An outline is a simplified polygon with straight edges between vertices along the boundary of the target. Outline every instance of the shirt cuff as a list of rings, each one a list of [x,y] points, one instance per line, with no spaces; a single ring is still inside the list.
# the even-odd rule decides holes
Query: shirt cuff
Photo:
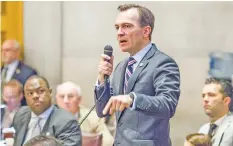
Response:
[[[134,95],[134,98],[133,102],[131,106],[132,109],[136,109],[136,99],[137,97],[135,93],[134,92],[130,92]]]
[[[100,84],[99,80],[97,79],[95,87],[96,85],[97,88],[105,86],[104,85],[104,83]]]

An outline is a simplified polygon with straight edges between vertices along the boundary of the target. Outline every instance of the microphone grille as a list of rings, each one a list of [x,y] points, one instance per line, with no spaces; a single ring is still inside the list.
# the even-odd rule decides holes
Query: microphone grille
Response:
[[[109,55],[107,56],[112,56],[113,49],[112,46],[108,45],[107,44],[104,48],[104,54]]]

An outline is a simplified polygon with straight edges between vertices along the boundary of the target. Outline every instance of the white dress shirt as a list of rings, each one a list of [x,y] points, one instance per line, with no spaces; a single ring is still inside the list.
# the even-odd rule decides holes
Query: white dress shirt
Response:
[[[35,113],[31,112],[31,117],[30,121],[28,125],[26,138],[24,142],[25,144],[29,139],[30,141],[32,133],[33,127],[33,125],[34,127],[37,121],[39,117],[40,119],[41,117],[40,124],[39,122],[41,129],[42,130],[46,122],[52,111],[54,107],[54,105],[53,105],[50,107],[44,112],[38,116],[37,116]]]
[[[7,67],[8,71],[7,69],[6,79],[6,82],[10,81],[12,78],[14,74],[19,63],[19,62],[20,61],[16,60],[6,66],[4,66],[4,68]]]

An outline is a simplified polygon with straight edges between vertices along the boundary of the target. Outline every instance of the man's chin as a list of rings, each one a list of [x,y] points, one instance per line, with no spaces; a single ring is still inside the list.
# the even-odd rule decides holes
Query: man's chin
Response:
[[[123,52],[128,52],[129,51],[129,47],[127,46],[120,46],[120,50]]]
[[[212,116],[212,111],[207,109],[206,108],[205,113],[207,116]]]

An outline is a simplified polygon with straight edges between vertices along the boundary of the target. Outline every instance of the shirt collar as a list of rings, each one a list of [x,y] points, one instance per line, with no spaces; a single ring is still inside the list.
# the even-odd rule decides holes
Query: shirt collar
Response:
[[[224,119],[227,115],[226,113],[225,115],[220,118],[214,122],[215,125],[220,126]]]
[[[142,49],[134,55],[132,56],[137,62],[138,64],[150,49],[152,47],[152,43],[151,42]]]
[[[34,118],[38,118],[39,117],[43,119],[47,119],[50,115],[54,107],[54,105],[51,105],[48,109],[38,116],[33,112],[31,112],[31,117]]]
[[[7,67],[8,69],[11,68],[16,68],[18,65],[19,61],[17,60],[16,60],[11,63],[3,67]]]

